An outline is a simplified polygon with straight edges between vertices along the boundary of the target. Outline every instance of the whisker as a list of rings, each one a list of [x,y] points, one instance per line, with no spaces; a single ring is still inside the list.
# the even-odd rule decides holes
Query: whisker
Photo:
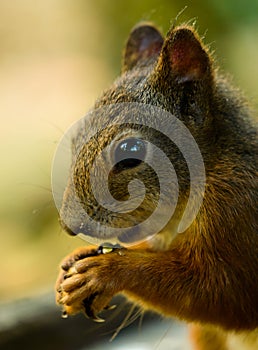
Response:
[[[43,204],[42,204],[40,208],[37,208],[33,209],[32,214],[34,214],[34,215],[39,213],[39,212],[48,208],[52,208],[50,207],[54,208],[55,207],[53,202],[54,201],[50,200],[48,201]]]
[[[60,132],[61,136],[64,136],[65,134],[65,132],[62,128],[52,121],[48,121],[48,124],[54,129]]]
[[[140,314],[139,321],[138,330],[141,331],[143,323],[144,315],[144,310],[142,310]]]
[[[132,317],[133,313],[137,307],[134,303],[132,306],[125,317],[121,324],[117,329],[110,339],[109,341],[112,342],[117,336],[121,331],[124,328],[130,324],[135,320],[134,316],[131,320],[131,315]]]
[[[168,334],[168,333],[172,327],[174,325],[170,324],[167,329],[166,329],[156,345],[155,346],[153,350],[158,350],[158,349],[160,346],[162,342],[166,337]]]
[[[46,191],[51,193],[52,192],[51,188],[44,186],[39,184],[33,183],[20,182],[17,184],[30,187],[33,187],[45,190]]]

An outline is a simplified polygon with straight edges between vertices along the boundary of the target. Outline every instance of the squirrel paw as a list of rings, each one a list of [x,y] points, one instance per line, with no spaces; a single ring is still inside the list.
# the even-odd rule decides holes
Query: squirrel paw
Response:
[[[113,296],[121,290],[120,281],[118,280],[116,268],[117,264],[117,257],[121,255],[122,249],[115,249],[99,247],[100,248],[81,248],[65,258],[61,265],[61,270],[56,285],[57,294],[56,295],[56,301],[63,306],[63,317],[80,312],[84,312],[88,317],[98,322],[104,321],[97,316],[99,312],[105,309],[111,309],[115,307],[108,305]]]

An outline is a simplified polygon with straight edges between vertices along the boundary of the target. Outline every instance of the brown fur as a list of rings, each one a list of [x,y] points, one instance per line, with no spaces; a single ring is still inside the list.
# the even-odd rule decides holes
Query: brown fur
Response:
[[[116,249],[112,253],[97,255],[95,248],[82,247],[65,259],[57,282],[57,302],[62,305],[69,315],[83,310],[94,319],[116,293],[123,293],[146,309],[154,310],[161,314],[174,317],[196,324],[191,334],[195,349],[224,350],[230,349],[230,338],[232,334],[251,334],[255,340],[258,326],[258,245],[257,204],[258,193],[257,170],[257,131],[252,124],[246,104],[242,98],[215,70],[213,61],[207,49],[201,42],[193,28],[186,26],[172,28],[165,39],[162,48],[160,44],[161,37],[156,29],[146,24],[135,29],[129,38],[124,56],[123,74],[97,102],[96,107],[119,102],[141,102],[162,107],[182,120],[195,137],[203,156],[206,172],[206,188],[202,206],[193,224],[184,232],[176,235],[172,235],[174,222],[170,222],[164,230],[147,242],[129,249]],[[92,210],[97,213],[99,209],[90,196],[88,182],[88,171],[78,158],[75,175],[76,188],[85,204],[92,203]],[[76,217],[80,217],[71,189],[68,184],[61,213],[61,220],[70,218],[69,230],[76,233]],[[181,161],[171,150],[171,160],[176,166],[183,189],[177,214],[179,219],[184,206],[184,198],[188,195],[187,174]],[[83,150],[90,164],[95,152],[114,137],[118,130],[110,130],[95,143]],[[147,199],[145,210],[153,207],[156,197],[154,180],[146,175],[146,181],[153,185],[153,192]],[[122,183],[135,175],[134,171],[126,173],[118,182],[117,189],[121,188],[116,195],[123,199]],[[120,217],[107,217],[104,212],[100,215],[103,222],[112,220],[119,225]],[[95,122],[101,124],[102,119]]]

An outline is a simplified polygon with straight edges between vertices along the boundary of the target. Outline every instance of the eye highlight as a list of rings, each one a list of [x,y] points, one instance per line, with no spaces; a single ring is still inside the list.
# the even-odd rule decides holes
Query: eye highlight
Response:
[[[116,164],[114,169],[119,170],[130,169],[135,167],[142,163],[145,159],[147,150],[146,149],[146,144],[142,139],[134,138],[128,138],[123,140],[116,146],[116,147],[114,151],[114,160]]]

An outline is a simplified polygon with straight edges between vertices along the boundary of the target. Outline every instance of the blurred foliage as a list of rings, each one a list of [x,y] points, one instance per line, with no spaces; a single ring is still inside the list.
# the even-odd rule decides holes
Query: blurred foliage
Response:
[[[194,21],[201,35],[205,34],[205,40],[215,52],[217,60],[224,70],[232,74],[237,85],[241,87],[258,106],[258,91],[256,78],[258,74],[257,60],[258,56],[257,36],[258,32],[258,0],[243,1],[223,0],[197,1],[175,0],[132,0],[128,1],[102,0],[48,0],[42,1],[24,0],[0,1],[0,89],[1,103],[0,154],[2,168],[0,186],[0,228],[2,235],[0,253],[5,265],[5,275],[0,286],[0,297],[5,298],[27,294],[46,284],[53,285],[59,260],[81,242],[60,232],[57,215],[51,196],[51,163],[56,144],[66,128],[85,113],[99,94],[119,73],[122,50],[131,28],[140,21],[153,21],[165,34],[171,24]]]
[[[119,1],[96,0],[95,4],[98,8],[99,18],[103,20],[103,24],[104,30],[95,49],[102,48],[108,53],[109,59],[112,65],[119,66],[119,54],[128,35],[129,30],[137,23],[141,21],[151,21],[155,23],[166,33],[171,24],[192,21],[196,20],[198,30],[202,33],[206,33],[207,43],[216,41],[216,45],[221,45],[220,41],[220,37],[224,37],[228,34],[243,27],[255,26],[257,31],[258,7],[258,2],[255,0],[251,0],[247,2],[243,0],[236,1],[232,0],[213,0],[207,1],[199,0],[193,1],[179,0],[175,1],[167,0],[142,0],[144,1],[133,0],[124,2]],[[80,1],[82,10],[87,11],[87,5],[85,1]],[[250,33],[255,39],[255,33]]]

